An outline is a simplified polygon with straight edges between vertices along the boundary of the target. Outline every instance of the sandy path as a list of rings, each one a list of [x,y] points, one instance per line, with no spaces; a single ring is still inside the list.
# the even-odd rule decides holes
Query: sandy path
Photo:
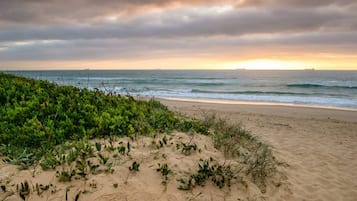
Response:
[[[273,146],[278,159],[287,163],[291,166],[283,169],[288,178],[288,184],[293,196],[288,200],[298,200],[335,201],[339,200],[350,201],[357,200],[357,116],[357,112],[311,108],[272,106],[236,105],[184,102],[168,100],[162,100],[163,103],[168,105],[172,109],[192,115],[199,116],[206,112],[213,112],[226,118],[236,123],[241,122],[244,127],[252,131],[254,135],[267,142]]]

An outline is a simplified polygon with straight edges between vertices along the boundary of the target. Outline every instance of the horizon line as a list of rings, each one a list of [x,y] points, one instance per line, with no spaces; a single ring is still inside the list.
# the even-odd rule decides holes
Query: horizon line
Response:
[[[154,68],[146,69],[148,68],[138,69],[131,69],[127,68],[115,69],[110,69],[106,68],[102,69],[96,68],[90,69],[92,68],[74,69],[70,69],[66,68],[62,69],[39,69],[34,69],[0,69],[0,71],[4,72],[9,71],[118,71],[122,70],[129,71],[159,71],[204,71],[202,70],[209,71],[357,71],[357,69],[314,69],[316,68],[308,69],[246,69],[242,68],[236,69],[225,69],[201,68],[199,69],[193,68],[181,69],[183,68],[171,69],[162,69]]]

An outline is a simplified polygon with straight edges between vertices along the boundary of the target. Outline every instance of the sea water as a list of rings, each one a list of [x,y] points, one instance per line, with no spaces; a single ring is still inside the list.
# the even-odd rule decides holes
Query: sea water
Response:
[[[180,98],[203,99],[228,100],[251,101],[281,103],[314,105],[332,107],[341,107],[357,109],[357,71],[330,71],[308,70],[295,71],[259,70],[82,70],[78,71],[9,71],[8,73],[20,75],[37,79],[42,79],[54,82],[60,85],[72,85],[83,88],[88,88],[92,90],[98,89],[110,93],[115,93],[125,95],[137,95],[146,96]]]

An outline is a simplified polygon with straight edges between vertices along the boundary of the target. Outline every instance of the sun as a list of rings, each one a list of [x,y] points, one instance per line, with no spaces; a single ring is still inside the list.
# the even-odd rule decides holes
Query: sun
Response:
[[[258,70],[295,70],[304,69],[306,66],[306,64],[300,62],[292,61],[269,60],[267,59],[260,59],[258,60],[251,60],[233,63],[227,64],[228,69],[229,68],[236,69]]]

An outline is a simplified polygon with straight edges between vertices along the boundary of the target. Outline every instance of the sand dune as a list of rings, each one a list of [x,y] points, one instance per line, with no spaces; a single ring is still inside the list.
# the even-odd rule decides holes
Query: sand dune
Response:
[[[17,166],[2,163],[0,166],[0,185],[7,185],[7,192],[13,191],[12,195],[1,192],[0,196],[0,200],[13,201],[20,200],[19,193],[16,189],[21,182],[28,181],[31,193],[26,200],[33,201],[43,201],[47,200],[56,201],[66,200],[66,191],[67,193],[67,200],[75,200],[76,195],[80,192],[79,200],[105,201],[111,200],[122,201],[139,201],[143,200],[154,201],[159,200],[164,201],[169,200],[173,201],[188,200],[204,201],[205,200],[265,200],[269,198],[274,198],[274,200],[284,200],[292,194],[287,190],[286,180],[278,178],[277,182],[284,183],[278,187],[268,184],[267,193],[262,193],[260,189],[254,184],[249,176],[243,174],[246,185],[234,180],[231,187],[226,186],[221,189],[214,185],[210,180],[206,181],[204,187],[197,186],[192,189],[187,191],[179,190],[180,183],[177,180],[181,178],[186,178],[191,174],[196,171],[201,159],[207,159],[212,158],[220,164],[230,164],[233,170],[239,166],[235,160],[229,160],[225,158],[222,152],[214,148],[211,137],[197,134],[193,135],[176,132],[168,136],[168,143],[161,148],[156,148],[159,144],[159,140],[163,139],[163,135],[154,138],[150,137],[143,137],[132,143],[131,151],[129,155],[120,155],[119,158],[114,159],[113,173],[107,173],[91,174],[87,176],[85,180],[79,177],[69,182],[59,182],[56,176],[56,171],[44,171],[40,168],[20,171]],[[192,143],[196,144],[198,149],[187,155],[183,154],[175,145],[182,143]],[[162,184],[164,178],[157,170],[159,164],[167,164],[172,171],[169,175],[166,186]],[[138,172],[130,171],[128,167],[130,167],[134,160],[140,163],[140,167]],[[44,191],[40,190],[40,195],[36,190],[36,184],[49,185],[48,189]],[[115,145],[117,148],[119,142],[125,143],[131,139],[126,138],[118,138]],[[104,155],[109,156],[114,153],[104,152]],[[57,171],[61,171],[61,167],[57,167]],[[93,157],[94,162],[98,159]],[[65,169],[70,168],[66,165]]]
[[[197,187],[190,191],[182,191],[177,189],[179,184],[176,180],[183,177],[196,170],[199,159],[212,157],[221,163],[231,162],[224,159],[223,153],[213,147],[212,141],[208,136],[198,135],[193,136],[182,133],[175,133],[169,138],[170,144],[160,149],[155,148],[153,141],[157,142],[162,136],[155,138],[144,137],[134,143],[130,156],[121,156],[115,163],[113,174],[104,173],[88,176],[86,180],[80,179],[69,182],[58,182],[55,171],[44,171],[37,167],[35,174],[32,169],[21,171],[15,166],[0,162],[0,184],[5,184],[14,191],[12,195],[0,191],[0,201],[4,200],[9,201],[21,200],[16,192],[16,185],[27,180],[33,191],[28,200],[65,200],[66,191],[68,191],[68,200],[74,200],[76,195],[81,192],[79,200],[93,200],[97,201],[112,200],[173,200],[239,200],[243,201],[260,200],[294,200],[334,201],[338,200],[353,201],[357,199],[357,175],[356,171],[357,161],[357,112],[311,108],[253,105],[216,104],[165,100],[160,100],[172,109],[189,115],[198,117],[210,113],[214,113],[236,124],[241,124],[261,140],[271,145],[278,160],[289,165],[279,167],[280,173],[269,181],[266,193],[261,193],[260,189],[248,178],[244,178],[248,187],[238,183],[233,184],[230,189],[226,188],[220,189],[209,182],[203,187]],[[187,156],[176,150],[175,144],[192,140],[202,151],[197,151]],[[169,176],[167,187],[162,184],[163,177],[156,171],[159,163],[167,163],[173,171]],[[36,195],[34,188],[36,183],[46,185],[52,184],[40,195]],[[134,160],[140,163],[140,172],[131,172],[128,168]],[[129,141],[124,138],[117,141]]]
[[[288,186],[292,194],[287,200],[299,200],[334,201],[338,200],[353,201],[357,199],[357,173],[356,169],[357,165],[357,112],[352,111],[330,110],[326,109],[276,106],[252,105],[237,105],[198,103],[190,102],[182,102],[163,100],[162,101],[173,109],[193,115],[199,116],[206,112],[215,113],[236,123],[240,123],[261,139],[274,147],[275,154],[279,160],[289,163],[289,167],[281,169],[286,174]],[[274,198],[270,198],[267,200],[274,200]]]

